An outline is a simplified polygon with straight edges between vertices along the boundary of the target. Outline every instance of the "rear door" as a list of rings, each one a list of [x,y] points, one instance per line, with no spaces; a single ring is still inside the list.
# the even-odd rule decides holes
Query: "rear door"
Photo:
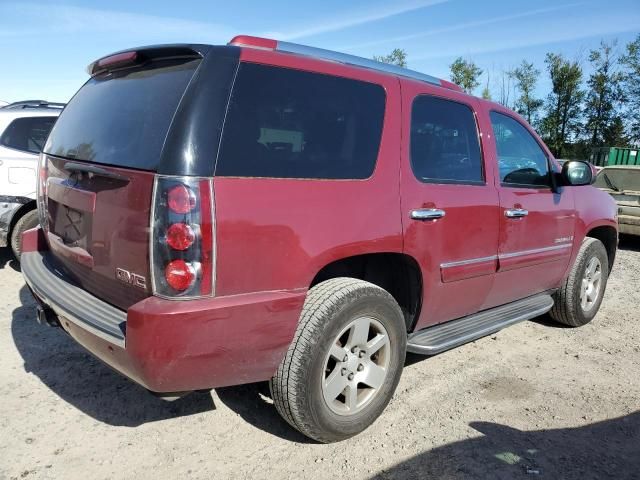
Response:
[[[45,146],[41,205],[44,209],[44,228],[57,266],[73,277],[84,289],[113,304],[124,309],[150,294],[149,235],[150,210],[154,180],[167,134],[182,97],[201,60],[192,58],[149,59],[143,63],[94,75],[72,99],[60,116]]]
[[[492,286],[497,265],[498,219],[498,195],[492,180],[492,170],[485,162],[480,144],[480,135],[476,119],[476,100],[453,91],[447,98],[441,97],[442,89],[431,88],[427,85],[410,82],[403,89],[402,207],[401,212],[404,231],[404,251],[418,260],[423,276],[423,305],[416,329],[474,313],[482,309]]]
[[[573,196],[570,187],[553,191],[551,182],[550,159],[531,131],[515,117],[505,112],[492,111],[489,115],[493,132],[493,145],[487,149],[498,167],[496,181],[499,185],[500,209],[499,267],[490,299],[492,306],[523,298],[558,286],[568,266],[572,251],[575,217]]]
[[[22,116],[9,121],[4,131],[0,128],[0,185],[2,189],[1,194],[8,196],[26,197],[34,200],[36,191],[36,175],[38,155],[41,151],[57,116]]]

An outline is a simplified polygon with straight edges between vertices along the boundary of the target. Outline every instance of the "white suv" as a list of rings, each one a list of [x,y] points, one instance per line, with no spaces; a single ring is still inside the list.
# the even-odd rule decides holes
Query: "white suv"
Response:
[[[21,235],[23,231],[35,227],[38,223],[36,204],[36,177],[38,157],[52,127],[64,105],[38,101],[36,102],[17,102],[0,108],[0,247],[11,246],[16,257],[19,261],[21,250]]]

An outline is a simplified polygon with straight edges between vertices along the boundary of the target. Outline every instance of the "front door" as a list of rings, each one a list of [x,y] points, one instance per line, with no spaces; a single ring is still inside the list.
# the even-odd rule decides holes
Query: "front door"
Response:
[[[484,164],[475,111],[475,100],[451,91],[453,99],[438,97],[439,91],[429,91],[430,87],[411,84],[403,87],[403,145],[401,202],[405,252],[417,260],[423,275],[423,303],[416,329],[421,328],[477,312],[483,305],[491,289],[497,265],[497,249],[499,225],[498,194],[492,178],[494,172]]]
[[[498,167],[496,182],[499,186],[500,208],[500,234],[498,252],[499,264],[488,306],[499,305],[557,287],[565,274],[571,256],[575,221],[574,204],[571,189],[566,188],[556,191],[552,188],[549,157],[530,131],[517,118],[493,110],[490,115]]]

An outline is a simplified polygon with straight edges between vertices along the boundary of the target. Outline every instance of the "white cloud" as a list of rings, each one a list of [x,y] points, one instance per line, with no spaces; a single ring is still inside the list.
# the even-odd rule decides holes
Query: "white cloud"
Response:
[[[415,0],[413,1],[379,7],[373,6],[365,11],[353,12],[344,12],[340,14],[339,18],[325,19],[312,25],[307,26],[296,31],[272,32],[271,35],[282,40],[293,40],[314,35],[347,29],[353,27],[385,19],[387,18],[451,1],[452,0]]]
[[[491,38],[486,38],[474,45],[469,44],[461,45],[442,45],[424,54],[411,55],[411,61],[433,59],[459,55],[466,56],[500,52],[508,50],[525,48],[573,41],[607,35],[611,35],[637,31],[640,23],[640,15],[628,14],[614,14],[596,18],[589,24],[583,22],[581,28],[574,29],[567,27],[566,19],[560,17],[554,24],[547,24],[542,28],[537,28],[527,31],[521,30],[517,36],[509,35],[508,40],[496,34]]]
[[[400,36],[371,41],[349,46],[342,48],[345,50],[355,50],[375,46],[389,44],[396,44],[403,41],[412,40],[429,36],[458,31],[465,30],[476,27],[485,26],[520,19],[573,7],[583,5],[583,3],[570,3],[572,4],[559,5],[551,7],[531,10],[519,13],[462,23]]]
[[[231,30],[226,26],[204,22],[151,15],[64,5],[57,5],[33,3],[8,3],[0,6],[0,18],[12,17],[25,19],[23,24],[9,28],[5,24],[0,31],[0,36],[20,36],[42,34],[53,34],[110,33],[122,35],[143,36],[155,39],[169,37],[187,37],[210,41],[228,41],[232,34]]]

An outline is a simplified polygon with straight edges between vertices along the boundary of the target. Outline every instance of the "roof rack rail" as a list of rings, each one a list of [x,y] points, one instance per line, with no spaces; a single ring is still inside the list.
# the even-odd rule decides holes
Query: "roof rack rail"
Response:
[[[433,76],[391,64],[380,62],[362,57],[325,49],[293,43],[246,35],[240,35],[234,37],[229,43],[229,45],[279,51],[323,59],[366,68],[422,81],[435,85],[455,90],[462,91],[460,87],[452,83]]]
[[[16,109],[39,108],[48,108],[61,109],[65,107],[65,103],[54,102],[50,102],[43,100],[24,100],[26,101],[21,101],[10,103],[4,106],[1,106],[0,109]]]

